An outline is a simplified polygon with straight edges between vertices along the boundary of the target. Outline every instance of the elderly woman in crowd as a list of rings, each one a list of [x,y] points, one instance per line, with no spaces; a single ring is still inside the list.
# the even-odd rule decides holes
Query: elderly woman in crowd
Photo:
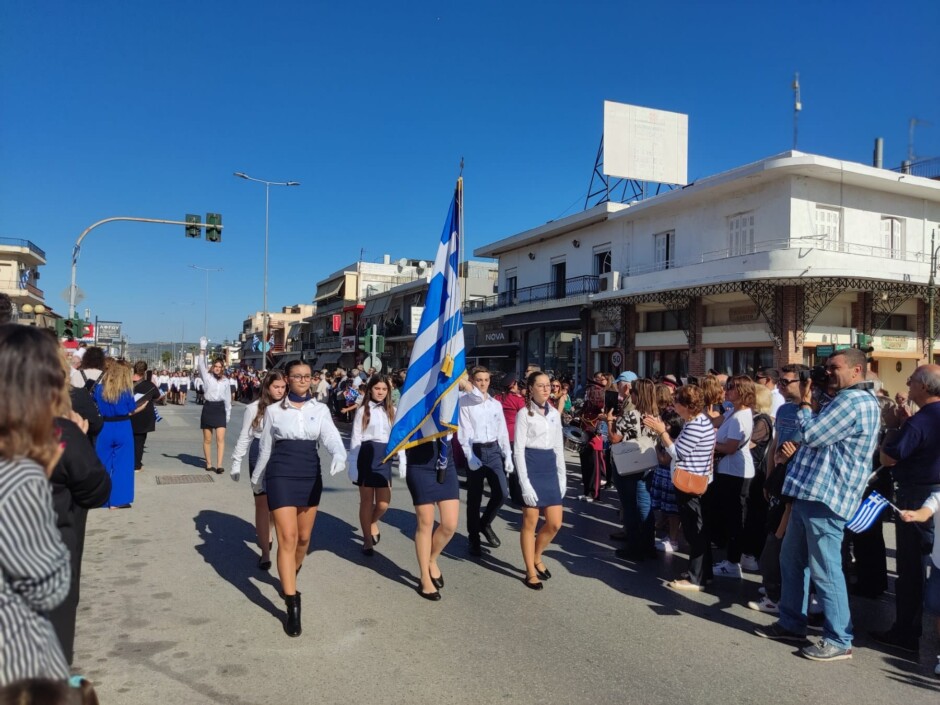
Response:
[[[0,413],[0,540],[0,687],[24,678],[67,679],[69,670],[60,645],[46,614],[67,596],[70,578],[69,552],[57,528],[51,490],[48,477],[64,452],[53,419],[69,410],[67,370],[56,340],[47,332],[38,328],[7,324],[0,327]]]

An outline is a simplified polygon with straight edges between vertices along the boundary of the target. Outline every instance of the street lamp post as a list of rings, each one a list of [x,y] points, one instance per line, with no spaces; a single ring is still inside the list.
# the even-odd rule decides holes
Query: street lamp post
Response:
[[[206,275],[205,305],[204,312],[204,335],[208,340],[207,323],[207,318],[209,295],[209,272],[220,272],[225,271],[221,268],[206,268],[191,264],[189,267],[197,270],[204,271]]]
[[[262,372],[266,371],[267,361],[267,351],[265,347],[268,343],[268,308],[267,301],[268,279],[268,255],[269,233],[269,210],[270,186],[299,186],[300,182],[295,181],[277,182],[254,178],[243,172],[235,172],[233,176],[251,181],[264,184],[266,196],[265,223],[263,290],[263,325],[261,350],[262,354]]]
[[[928,282],[928,339],[927,364],[933,364],[934,359],[935,325],[936,291],[935,274],[937,267],[938,253],[940,246],[935,247],[935,238],[936,230],[934,229],[931,236],[931,248],[930,271]]]

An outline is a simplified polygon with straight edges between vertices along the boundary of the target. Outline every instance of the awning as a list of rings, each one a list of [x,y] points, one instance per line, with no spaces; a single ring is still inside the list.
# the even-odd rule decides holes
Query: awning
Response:
[[[474,358],[512,358],[518,355],[519,348],[518,344],[506,344],[508,345],[485,346],[476,346],[469,351],[466,356]]]
[[[317,363],[320,367],[328,365],[333,365],[337,364],[341,356],[342,352],[328,352],[320,355],[317,359]]]
[[[574,305],[555,308],[550,308],[535,310],[524,313],[504,316],[502,326],[507,327],[519,327],[545,323],[580,323],[581,305]]]
[[[292,339],[297,339],[301,335],[303,328],[308,324],[304,321],[292,323],[289,329],[287,334],[287,338]]]
[[[291,361],[301,359],[302,353],[298,352],[289,352],[277,356],[275,363],[271,369],[279,369],[281,368]]]
[[[345,282],[345,277],[325,284],[318,288],[317,294],[314,301],[318,302],[335,296],[340,292]]]

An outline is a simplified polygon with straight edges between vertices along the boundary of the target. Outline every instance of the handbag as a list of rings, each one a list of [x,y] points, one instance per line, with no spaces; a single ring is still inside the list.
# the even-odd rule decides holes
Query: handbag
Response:
[[[611,446],[611,456],[618,475],[625,476],[644,472],[658,466],[655,440],[641,431],[635,439],[626,439]],[[639,417],[634,420],[639,426]]]
[[[672,479],[675,487],[678,491],[695,496],[703,496],[708,487],[709,474],[700,474],[692,473],[676,465]]]

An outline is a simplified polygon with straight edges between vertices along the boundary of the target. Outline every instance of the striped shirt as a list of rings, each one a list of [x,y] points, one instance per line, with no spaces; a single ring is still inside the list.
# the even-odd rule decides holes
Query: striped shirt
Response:
[[[840,517],[848,519],[858,508],[872,469],[872,458],[877,442],[880,425],[880,407],[871,391],[852,388],[842,389],[829,404],[816,416],[806,407],[801,407],[798,418],[803,438],[802,444],[789,466],[783,488],[783,494],[796,499],[822,502]]]
[[[45,614],[64,600],[70,588],[70,568],[69,553],[56,526],[51,487],[43,469],[35,462],[26,458],[13,461],[0,459],[0,686],[25,678],[67,679],[69,670],[53,628]]]
[[[674,460],[676,465],[693,474],[706,475],[711,473],[714,450],[716,439],[716,431],[710,419],[702,412],[693,419],[685,423],[679,435],[673,444],[665,448],[667,452]]]

